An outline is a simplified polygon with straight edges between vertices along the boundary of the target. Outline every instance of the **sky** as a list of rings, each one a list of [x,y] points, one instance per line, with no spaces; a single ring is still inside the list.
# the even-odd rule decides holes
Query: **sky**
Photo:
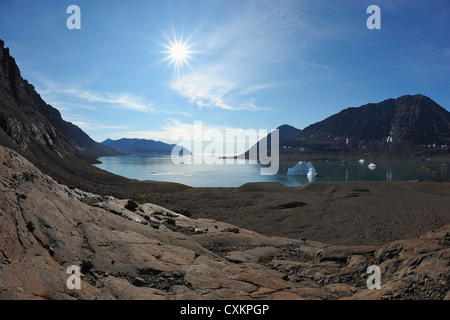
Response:
[[[302,129],[344,109],[374,103],[408,94],[425,94],[450,111],[450,0],[424,0],[266,0],[110,0],[106,1],[80,0],[35,1],[31,0],[0,0],[0,37],[15,58],[23,77],[33,84],[43,99],[61,112],[63,118],[79,126],[95,140],[100,142],[108,138],[143,138],[175,143],[174,132],[181,129],[192,131],[196,123],[201,123],[204,129],[228,130],[237,129],[272,130],[285,123]],[[369,29],[366,22],[373,14],[366,11],[371,4],[380,7],[381,29]],[[71,4],[80,8],[80,20],[73,20],[75,11],[66,11]],[[79,22],[81,29],[68,29],[68,19],[70,23]]]

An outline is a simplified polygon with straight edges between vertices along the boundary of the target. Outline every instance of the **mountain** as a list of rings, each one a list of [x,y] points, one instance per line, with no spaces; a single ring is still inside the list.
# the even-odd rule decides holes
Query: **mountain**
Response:
[[[407,95],[394,99],[390,99],[377,103],[371,103],[357,108],[348,108],[317,123],[308,126],[291,137],[280,137],[280,156],[286,158],[322,158],[333,159],[370,157],[375,158],[388,158],[392,159],[410,157],[450,156],[450,113],[428,97],[419,94],[415,95]]]
[[[283,125],[282,125],[277,128],[279,131],[279,138],[282,139],[293,137],[294,135],[298,134],[301,130],[289,125],[285,124]]]
[[[0,248],[0,299],[28,300],[73,299],[94,300],[153,300],[248,299],[262,300],[305,299],[450,299],[448,270],[450,231],[448,223],[448,178],[435,181],[358,183],[313,183],[301,188],[289,188],[277,183],[246,184],[240,188],[190,188],[179,184],[125,179],[90,165],[99,156],[119,154],[113,150],[92,140],[79,128],[63,120],[57,110],[44,102],[31,84],[22,78],[14,60],[0,42]],[[378,265],[382,278],[382,289],[370,290],[367,286],[367,265]],[[253,230],[213,218],[196,218],[200,211],[219,216],[225,211],[228,219],[250,222]],[[296,232],[293,238],[258,233],[253,228],[263,226],[274,232]],[[320,243],[317,237],[350,242],[350,245]],[[142,203],[147,199],[158,200],[172,206],[173,210],[151,203]],[[379,244],[372,241],[388,237],[397,241]],[[297,132],[293,138],[282,133],[283,141],[293,141],[301,132]],[[170,312],[180,314],[180,308],[164,308]],[[403,240],[407,236],[419,233],[423,236]],[[439,133],[441,129],[435,124],[434,129]]]
[[[5,48],[4,42],[0,39],[0,143],[18,152],[37,165],[45,172],[59,178],[63,176],[62,172],[75,167],[79,164],[89,165],[96,162],[97,158],[101,156],[110,156],[119,154],[118,152],[93,140],[84,132],[72,123],[63,120],[59,111],[48,104],[43,100],[32,85],[22,77],[14,58],[10,55],[9,48]],[[78,167],[73,174],[78,174]]]
[[[120,198],[143,193],[162,192],[169,190],[184,190],[186,186],[174,183],[169,183],[150,181],[143,182],[124,178],[102,170],[91,164],[98,163],[97,157],[120,155],[121,153],[91,139],[88,135],[75,125],[62,119],[60,112],[44,101],[29,82],[22,78],[20,71],[14,59],[10,54],[9,48],[5,48],[4,42],[0,39],[0,144],[13,150],[34,164],[44,173],[61,183],[87,191],[99,194],[110,195]]]
[[[328,155],[357,157],[369,156],[394,158],[399,157],[442,155],[449,155],[450,147],[450,113],[428,97],[419,94],[402,96],[396,99],[389,99],[379,103],[372,103],[356,108],[348,108],[318,123],[311,125],[304,129],[294,137],[280,143],[282,153],[293,154]]]
[[[14,58],[10,54],[9,48],[5,48],[5,42],[0,39],[0,144],[15,151],[37,166],[41,171],[62,183],[88,191],[119,196],[123,196],[123,184],[128,183],[127,190],[136,191],[146,190],[150,192],[166,188],[181,187],[173,184],[149,183],[145,184],[120,177],[99,169],[92,165],[98,157],[118,155],[120,153],[91,139],[88,135],[75,125],[62,119],[60,112],[45,102],[36,91],[33,85],[23,79]]]
[[[404,209],[407,213],[387,215],[396,223],[383,223],[383,219],[367,219],[366,210],[358,210],[358,219],[323,219],[325,212],[315,213],[320,228],[302,228],[303,232],[319,232],[333,224],[332,232],[339,228],[342,221],[356,223],[358,232],[368,236],[383,233],[378,230],[400,228],[404,233],[409,224],[419,225],[422,236],[394,241],[381,245],[335,245],[299,237],[279,237],[266,235],[215,219],[194,219],[151,203],[138,204],[129,200],[93,194],[59,184],[13,150],[0,146],[0,246],[2,250],[0,261],[0,300],[219,300],[226,301],[240,299],[252,300],[343,299],[376,299],[433,300],[450,299],[450,276],[448,272],[450,229],[449,224],[427,231],[416,219],[426,213],[427,222],[437,221],[438,216],[434,210],[412,214],[410,209]],[[393,188],[396,196],[405,194],[416,199],[433,193],[433,202],[448,203],[448,182],[430,182],[423,186],[424,181]],[[346,187],[319,185],[322,191],[298,190],[296,196],[319,199],[329,208],[334,201],[339,201],[337,210],[349,202],[342,202],[342,198],[325,197],[326,191],[341,194]],[[382,279],[381,288],[377,290],[368,289],[368,265],[378,265]],[[310,209],[300,212],[291,208],[289,214],[277,213],[277,221],[289,219],[291,215],[297,216],[311,215]],[[164,303],[160,309],[168,316],[175,318],[180,314],[180,308],[169,308]],[[361,223],[367,220],[373,230],[361,228]],[[250,192],[253,198],[261,197],[261,192]],[[384,191],[375,189],[362,197]],[[329,217],[339,213],[329,209]],[[211,202],[211,198],[204,198],[204,202]],[[351,202],[353,210],[359,206]],[[443,191],[432,192],[438,188]]]
[[[47,104],[36,91],[34,87],[21,77],[20,71],[14,60],[9,53],[9,48],[4,48],[4,42],[0,39],[0,143],[11,147],[31,157],[39,160],[41,156],[52,159],[63,159],[80,158],[92,163],[100,156],[117,154],[117,152],[94,141],[78,127],[63,120],[58,110]]]
[[[124,138],[119,140],[114,140],[108,139],[102,142],[102,144],[124,154],[135,155],[171,155],[173,148],[178,145],[173,144],[169,144],[159,141],[150,140],[144,139],[128,139]],[[183,147],[182,146],[182,151],[184,155],[191,155],[190,151]]]
[[[268,135],[259,141],[246,152],[243,154],[236,157],[234,158],[243,158],[247,159],[251,156],[250,155],[254,154],[258,155],[259,153],[259,149],[261,144],[267,146],[270,151],[270,149],[272,133],[269,133]],[[279,136],[279,139],[288,139],[299,133],[301,130],[289,125],[285,124],[283,125],[282,125],[277,128]]]

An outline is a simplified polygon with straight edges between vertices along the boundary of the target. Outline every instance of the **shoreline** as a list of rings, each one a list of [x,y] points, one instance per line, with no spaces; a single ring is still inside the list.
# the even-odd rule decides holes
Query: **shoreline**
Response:
[[[304,186],[312,182],[352,182],[391,181],[406,182],[412,180],[429,180],[450,178],[447,172],[450,165],[450,158],[442,158],[422,159],[415,158],[413,159],[398,159],[394,160],[380,159],[365,159],[364,163],[359,163],[360,159],[356,160],[328,160],[329,159],[311,160],[315,166],[319,165],[326,166],[324,171],[320,171],[313,181],[303,184],[304,181],[287,181],[284,177],[291,177],[294,179],[302,176],[287,176],[287,169],[295,164],[298,159],[294,160],[282,159],[278,170],[277,177],[272,180],[268,179],[258,179],[251,175],[245,180],[241,179],[228,181],[222,185],[217,180],[214,184],[208,183],[203,184],[197,183],[194,178],[191,185],[186,179],[177,179],[180,181],[173,181],[153,179],[153,176],[143,179],[137,175],[132,177],[109,171],[97,164],[91,164],[94,168],[122,178],[148,184],[161,183],[182,185],[188,188],[238,188],[243,185],[249,183],[255,183],[278,182],[288,187],[297,187]],[[390,175],[385,177],[378,174],[361,173],[360,168],[367,167],[369,163],[375,163],[377,166],[382,165],[381,169],[389,171]],[[350,177],[345,180],[341,177],[333,175],[327,166],[339,164],[338,169],[349,166]],[[214,163],[215,175],[220,175],[221,166],[230,167],[236,163]],[[417,173],[419,172],[435,172],[433,176]],[[165,177],[168,173],[163,170],[157,174]],[[246,159],[233,159],[237,161],[255,161]],[[207,164],[198,163],[193,165],[198,166],[207,166]],[[392,176],[395,170],[401,170],[399,174]],[[237,163],[242,166],[256,163]],[[146,157],[148,156],[126,155],[132,157]],[[185,172],[193,173],[190,171],[182,170],[180,176]],[[405,170],[409,170],[412,174],[405,174]],[[186,163],[186,167],[192,164]],[[403,167],[395,167],[403,164]],[[443,172],[442,168],[448,169]],[[169,155],[158,155],[167,157]],[[96,159],[101,163],[100,158]],[[306,162],[310,160],[300,160]],[[143,175],[143,171],[138,173]],[[232,158],[223,158],[223,160]]]
[[[0,268],[1,299],[37,299],[126,300],[130,299],[209,300],[213,299],[228,300],[237,298],[277,300],[304,299],[448,299],[448,244],[450,240],[450,216],[448,209],[450,194],[450,179],[402,182],[340,183],[312,183],[304,187],[289,188],[277,183],[249,183],[237,188],[199,188],[181,189],[169,184],[164,192],[153,192],[141,197],[142,203],[88,192],[58,183],[12,150],[0,147],[1,194],[0,201],[5,209],[1,212],[3,232],[4,261]],[[81,269],[83,290],[76,291],[66,290],[67,268],[75,266]],[[380,290],[370,290],[366,282],[368,266],[379,265],[383,281]],[[121,189],[130,192],[124,182]],[[144,185],[130,181],[131,186]],[[170,209],[181,205],[185,208]]]
[[[430,231],[450,221],[449,216],[450,183],[448,179],[442,182],[435,181],[391,182],[382,181],[368,182],[315,182],[302,187],[288,187],[275,183],[251,183],[236,187],[215,188],[211,187],[198,188],[176,183],[152,181],[139,181],[119,176],[98,168],[89,163],[81,161],[74,162],[69,159],[57,159],[56,163],[32,159],[43,173],[47,174],[60,183],[66,185],[71,189],[75,188],[103,196],[112,196],[119,199],[130,199],[140,203],[153,203],[174,210],[188,210],[193,218],[211,218],[269,235],[316,239],[323,242],[331,241],[336,244],[369,243],[381,243],[406,237],[414,237],[424,231]],[[406,224],[402,228],[389,224],[409,219],[407,209],[412,206],[413,211],[412,224]],[[281,210],[276,207],[293,202],[305,202],[306,206]],[[370,228],[372,219],[379,230],[374,233]],[[426,214],[423,219],[414,212],[421,209]],[[371,192],[353,191],[367,189]],[[426,186],[424,191],[418,190]],[[332,189],[338,190],[331,194]],[[371,189],[366,184],[372,184]],[[383,190],[393,190],[388,193]],[[358,212],[364,212],[359,217]],[[390,214],[396,219],[389,218]]]

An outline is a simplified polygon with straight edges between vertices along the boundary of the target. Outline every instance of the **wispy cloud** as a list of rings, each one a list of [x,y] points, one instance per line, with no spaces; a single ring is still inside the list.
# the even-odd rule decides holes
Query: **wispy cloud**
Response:
[[[269,108],[261,106],[257,106],[254,98],[248,96],[253,92],[274,86],[274,84],[252,84],[244,77],[233,76],[224,70],[222,65],[216,65],[208,66],[197,72],[193,72],[182,77],[172,82],[171,88],[176,91],[191,102],[201,108],[218,108],[226,110],[247,110],[251,111],[270,110]]]
[[[90,131],[104,129],[124,130],[128,129],[128,127],[126,126],[113,126],[105,125],[101,123],[97,123],[90,121],[80,121],[74,120],[76,121],[69,121],[80,128],[85,131],[90,130]]]
[[[179,141],[181,137],[177,134],[182,133],[186,133],[188,137],[182,137],[186,140],[195,141],[211,141],[219,135],[224,142],[245,142],[249,139],[256,143],[256,141],[266,136],[270,131],[266,129],[253,128],[249,129],[235,127],[216,125],[210,125],[202,123],[203,122],[186,123],[173,119],[169,119],[165,126],[161,130],[155,131],[132,131],[122,132],[115,137],[150,139],[155,140],[160,140],[173,143]]]
[[[200,58],[202,67],[196,66],[194,60],[193,71],[181,75],[170,83],[170,87],[193,104],[201,108],[216,108],[233,111],[238,110],[260,111],[274,109],[260,104],[256,98],[260,93],[275,87],[283,86],[279,79],[275,79],[277,66],[279,62],[291,59],[295,61],[301,58],[302,49],[306,48],[313,37],[319,38],[323,36],[300,15],[303,1],[242,1],[233,3],[234,10],[224,13],[224,21],[219,25],[213,22],[203,21],[203,25],[214,26],[207,28],[199,28],[195,41],[198,51],[204,53]],[[273,81],[261,80],[273,78]]]
[[[106,92],[102,93],[83,89],[51,85],[45,89],[40,91],[43,96],[48,96],[48,101],[58,101],[63,103],[68,102],[72,103],[75,101],[80,107],[84,103],[88,105],[83,108],[97,109],[94,107],[88,107],[94,104],[105,107],[119,109],[125,109],[142,112],[153,113],[157,112],[155,106],[144,98],[140,96],[128,93],[112,93]]]
[[[86,116],[82,114],[66,112],[66,110],[64,110],[66,113],[65,120],[72,123],[80,128],[85,131],[97,131],[106,129],[119,130],[128,130],[130,126],[124,125],[111,125],[100,122],[98,120],[90,119]]]
[[[122,92],[116,93],[95,91],[83,89],[69,84],[65,85],[60,84],[56,84],[47,80],[41,80],[42,86],[37,90],[43,97],[46,102],[69,115],[71,111],[81,109],[99,112],[106,112],[111,109],[122,110],[126,110],[151,114],[164,114],[184,116],[188,117],[192,116],[189,112],[181,111],[176,108],[171,108],[157,105],[146,97],[132,93]]]

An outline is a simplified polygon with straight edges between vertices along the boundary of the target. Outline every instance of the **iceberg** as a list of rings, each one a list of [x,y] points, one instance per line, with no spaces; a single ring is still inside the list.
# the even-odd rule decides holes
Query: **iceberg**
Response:
[[[317,174],[315,168],[310,168],[307,175],[308,178],[312,178],[317,176]]]
[[[373,163],[370,163],[368,166],[368,167],[370,170],[374,170],[376,167],[377,166]]]
[[[288,169],[287,175],[307,175],[309,171],[309,168],[306,162],[300,161],[293,167]]]
[[[303,161],[299,161],[294,167],[288,169],[287,175],[303,175],[307,176],[311,178],[316,176],[317,174],[315,169],[311,162],[307,163]]]
[[[366,161],[364,159],[360,159],[359,162],[361,164],[362,164]]]

